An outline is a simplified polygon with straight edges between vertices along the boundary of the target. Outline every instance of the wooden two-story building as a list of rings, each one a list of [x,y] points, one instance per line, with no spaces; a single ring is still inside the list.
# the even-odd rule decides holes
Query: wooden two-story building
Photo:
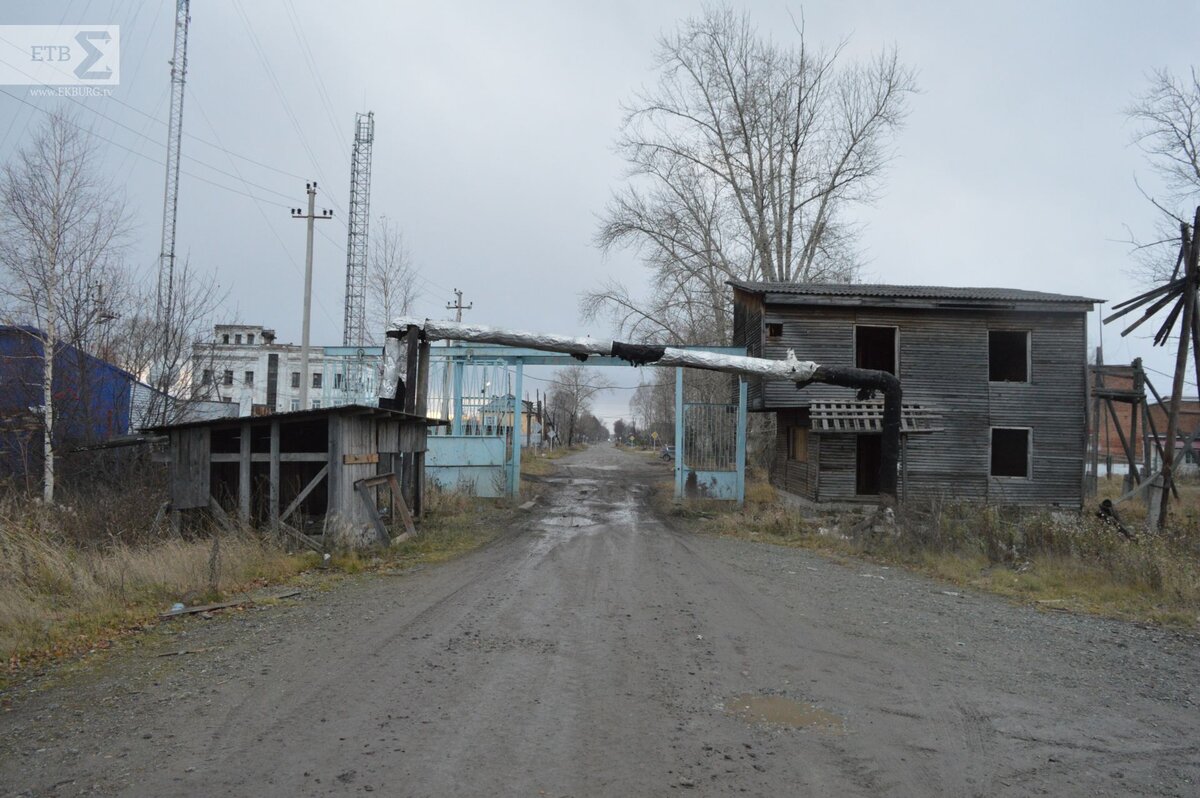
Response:
[[[799,360],[888,371],[901,379],[904,406],[900,490],[903,499],[940,497],[1010,504],[1080,507],[1083,497],[1087,417],[1087,315],[1098,299],[1011,289],[845,284],[734,283],[734,345],[746,346],[748,355],[782,359],[792,349]],[[881,402],[857,400],[852,389],[816,384],[799,389],[788,381],[749,380],[749,409],[778,416],[774,481],[780,489],[816,502],[870,501],[878,492]]]

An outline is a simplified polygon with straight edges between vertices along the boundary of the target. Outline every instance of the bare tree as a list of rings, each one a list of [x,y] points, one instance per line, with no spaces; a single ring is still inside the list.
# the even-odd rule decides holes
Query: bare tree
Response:
[[[566,429],[567,446],[572,444],[583,418],[591,413],[592,401],[597,394],[612,387],[612,383],[606,378],[600,375],[591,373],[583,366],[571,366],[557,370],[549,392],[549,402],[557,430]]]
[[[583,297],[582,308],[587,317],[610,316],[625,336],[662,342],[723,343],[731,328],[725,280],[738,278],[777,281],[849,281],[859,259],[854,247],[858,231],[845,212],[853,204],[873,201],[892,155],[891,138],[902,125],[916,81],[892,49],[864,64],[842,65],[844,43],[828,51],[814,51],[798,26],[796,44],[780,45],[760,35],[746,15],[713,6],[658,42],[658,85],[628,103],[617,148],[629,165],[629,182],[609,201],[596,240],[604,251],[627,247],[639,252],[651,272],[651,297],[642,301],[618,283],[606,283]]]
[[[55,466],[54,352],[65,343],[84,343],[105,317],[95,308],[97,287],[123,283],[122,245],[127,226],[124,206],[112,186],[97,173],[93,142],[71,117],[57,112],[50,115],[28,144],[6,163],[0,176],[0,270],[4,271],[0,286],[10,313],[29,324],[41,347],[42,375],[43,501],[54,502]]]
[[[368,327],[371,343],[381,344],[383,333],[395,318],[409,313],[420,295],[416,272],[409,252],[404,244],[402,232],[385,216],[381,216],[371,238],[371,248],[367,279],[368,301]]]
[[[1145,196],[1159,211],[1155,233],[1148,242],[1131,235],[1130,239],[1141,275],[1155,282],[1168,278],[1174,269],[1175,255],[1178,249],[1180,224],[1190,224],[1192,217],[1190,207],[1200,201],[1200,78],[1193,67],[1186,78],[1178,78],[1166,69],[1158,69],[1150,75],[1148,88],[1126,109],[1126,115],[1136,126],[1133,139],[1144,152],[1151,167],[1162,179],[1167,193],[1161,197]]]
[[[169,325],[154,316],[157,297],[155,283],[149,280],[143,289],[134,293],[123,314],[110,327],[115,333],[106,358],[154,387],[149,396],[142,421],[147,425],[176,423],[186,417],[188,399],[206,398],[203,389],[196,386],[195,374],[212,365],[215,358],[215,347],[196,346],[211,333],[213,317],[227,297],[218,284],[197,275],[188,260],[177,262],[172,287],[173,292],[171,321]]]

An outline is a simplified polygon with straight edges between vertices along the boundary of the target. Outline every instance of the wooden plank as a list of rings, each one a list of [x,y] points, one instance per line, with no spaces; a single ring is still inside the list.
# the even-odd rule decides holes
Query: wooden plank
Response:
[[[366,453],[364,454],[343,454],[342,459],[342,463],[346,465],[377,464],[379,461],[379,453]]]
[[[303,501],[329,472],[328,462],[300,492],[279,517],[280,522],[286,520],[300,506]]]
[[[247,422],[241,425],[240,432],[240,448],[238,477],[239,493],[239,516],[244,525],[249,523],[251,512],[251,425]]]
[[[270,431],[269,478],[269,515],[272,528],[278,524],[280,515],[280,424],[278,420],[272,420]]]

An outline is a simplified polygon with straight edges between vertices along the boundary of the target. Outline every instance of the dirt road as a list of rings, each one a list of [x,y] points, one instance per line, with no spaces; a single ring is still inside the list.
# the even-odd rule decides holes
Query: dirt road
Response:
[[[200,652],[171,658],[140,650],[118,655],[92,674],[34,694],[18,690],[0,721],[0,795],[315,796],[376,792],[399,796],[864,795],[1200,795],[1200,644],[1167,632],[1090,618],[1037,612],[870,564],[842,566],[802,551],[674,532],[657,520],[645,500],[648,482],[665,478],[664,468],[604,446],[565,459],[538,508],[496,543],[455,562],[399,577],[368,577],[298,602],[222,620],[184,622],[165,650],[184,647]]]

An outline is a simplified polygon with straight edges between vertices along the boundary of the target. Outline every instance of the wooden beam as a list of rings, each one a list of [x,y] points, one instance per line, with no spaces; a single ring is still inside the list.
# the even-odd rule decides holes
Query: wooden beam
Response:
[[[360,454],[345,454],[341,457],[343,465],[376,464],[379,462],[379,453],[362,453]]]
[[[271,422],[270,435],[269,476],[269,513],[272,529],[278,525],[280,517],[280,423],[277,419]]]
[[[295,462],[326,462],[329,458],[329,452],[280,452],[277,459],[282,463]],[[215,453],[210,456],[210,462],[217,463],[240,463],[242,455],[238,453]],[[266,453],[253,453],[250,457],[251,462],[258,463],[270,463],[273,455]]]
[[[327,462],[321,469],[288,506],[280,516],[279,521],[284,521],[297,509],[303,501],[329,472],[329,466]]]
[[[243,423],[240,430],[239,483],[239,517],[244,524],[249,523],[251,512],[251,424]]]

